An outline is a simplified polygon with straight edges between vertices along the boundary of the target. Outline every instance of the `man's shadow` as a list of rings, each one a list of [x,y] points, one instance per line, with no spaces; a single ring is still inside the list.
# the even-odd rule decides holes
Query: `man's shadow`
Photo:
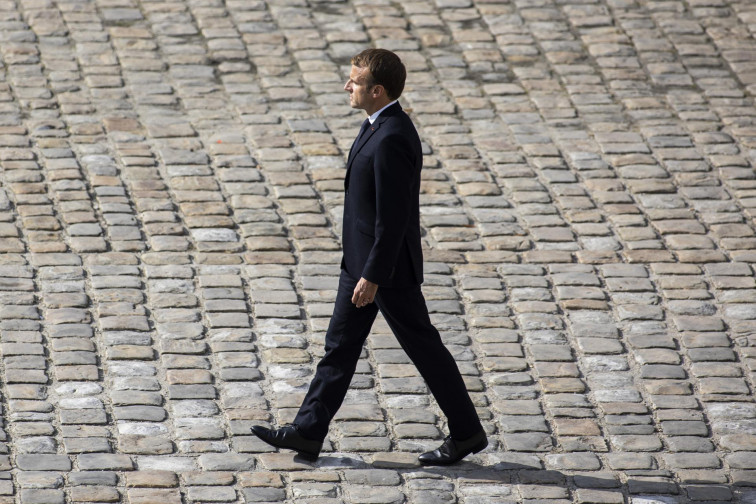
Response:
[[[632,495],[668,495],[677,503],[675,496],[685,496],[685,486],[729,487],[727,484],[713,484],[709,481],[686,480],[678,485],[674,480],[671,472],[664,470],[634,471],[594,471],[582,471],[567,472],[514,462],[500,461],[487,464],[476,461],[465,461],[449,466],[424,466],[417,464],[402,464],[370,463],[345,454],[330,453],[322,455],[315,464],[295,455],[293,460],[310,465],[314,468],[339,470],[360,469],[365,470],[374,469],[378,470],[389,469],[397,472],[405,479],[404,475],[423,473],[451,479],[472,481],[480,483],[538,485],[568,489],[606,490],[622,494],[626,500]],[[625,481],[620,480],[619,475],[626,475]]]

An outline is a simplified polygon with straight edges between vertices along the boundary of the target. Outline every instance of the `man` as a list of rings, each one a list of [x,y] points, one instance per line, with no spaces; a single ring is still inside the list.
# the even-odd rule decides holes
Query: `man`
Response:
[[[456,364],[430,320],[420,286],[423,280],[419,211],[420,173],[422,165],[421,143],[412,123],[397,101],[404,87],[406,70],[398,56],[388,50],[368,49],[353,57],[350,77],[343,88],[349,93],[351,107],[364,110],[368,115],[350,151],[347,166],[343,223],[343,257],[335,307],[325,339],[325,352],[293,424],[277,429],[254,426],[253,433],[272,446],[295,450],[307,460],[316,460],[330,423],[345,397],[364,343],[379,310],[426,382],[448,420],[450,434],[439,448],[419,456],[420,463],[426,465],[449,465],[485,448],[487,439]]]

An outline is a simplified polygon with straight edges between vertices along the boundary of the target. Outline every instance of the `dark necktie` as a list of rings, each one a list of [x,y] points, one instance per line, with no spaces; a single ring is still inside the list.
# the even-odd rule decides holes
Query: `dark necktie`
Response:
[[[361,127],[360,131],[354,143],[357,144],[360,140],[363,135],[367,130],[370,125],[370,123],[369,119],[366,119],[363,123]]]

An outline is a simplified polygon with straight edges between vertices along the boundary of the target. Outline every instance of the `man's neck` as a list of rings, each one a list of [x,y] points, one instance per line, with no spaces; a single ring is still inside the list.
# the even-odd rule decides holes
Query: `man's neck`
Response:
[[[379,103],[375,103],[373,107],[371,107],[371,110],[365,109],[366,112],[368,116],[371,116],[376,112],[380,110],[395,100],[393,100],[386,98],[385,100],[381,100]]]

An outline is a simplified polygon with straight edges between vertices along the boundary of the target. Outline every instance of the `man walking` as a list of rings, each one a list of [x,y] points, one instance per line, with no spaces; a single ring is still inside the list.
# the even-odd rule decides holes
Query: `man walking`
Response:
[[[423,280],[419,201],[422,160],[421,144],[414,126],[397,101],[403,90],[406,77],[405,67],[396,54],[382,49],[368,49],[353,57],[350,77],[343,88],[349,93],[351,107],[364,110],[368,115],[349,153],[346,176],[343,224],[343,254],[337,298],[325,341],[325,352],[293,424],[277,429],[254,426],[252,432],[271,446],[295,450],[306,459],[315,460],[318,456],[330,422],[341,405],[353,376],[363,345],[379,310],[404,350],[418,369],[448,420],[450,434],[439,448],[419,456],[420,463],[426,465],[449,465],[486,448],[487,439],[457,366],[430,320],[420,286]]]

